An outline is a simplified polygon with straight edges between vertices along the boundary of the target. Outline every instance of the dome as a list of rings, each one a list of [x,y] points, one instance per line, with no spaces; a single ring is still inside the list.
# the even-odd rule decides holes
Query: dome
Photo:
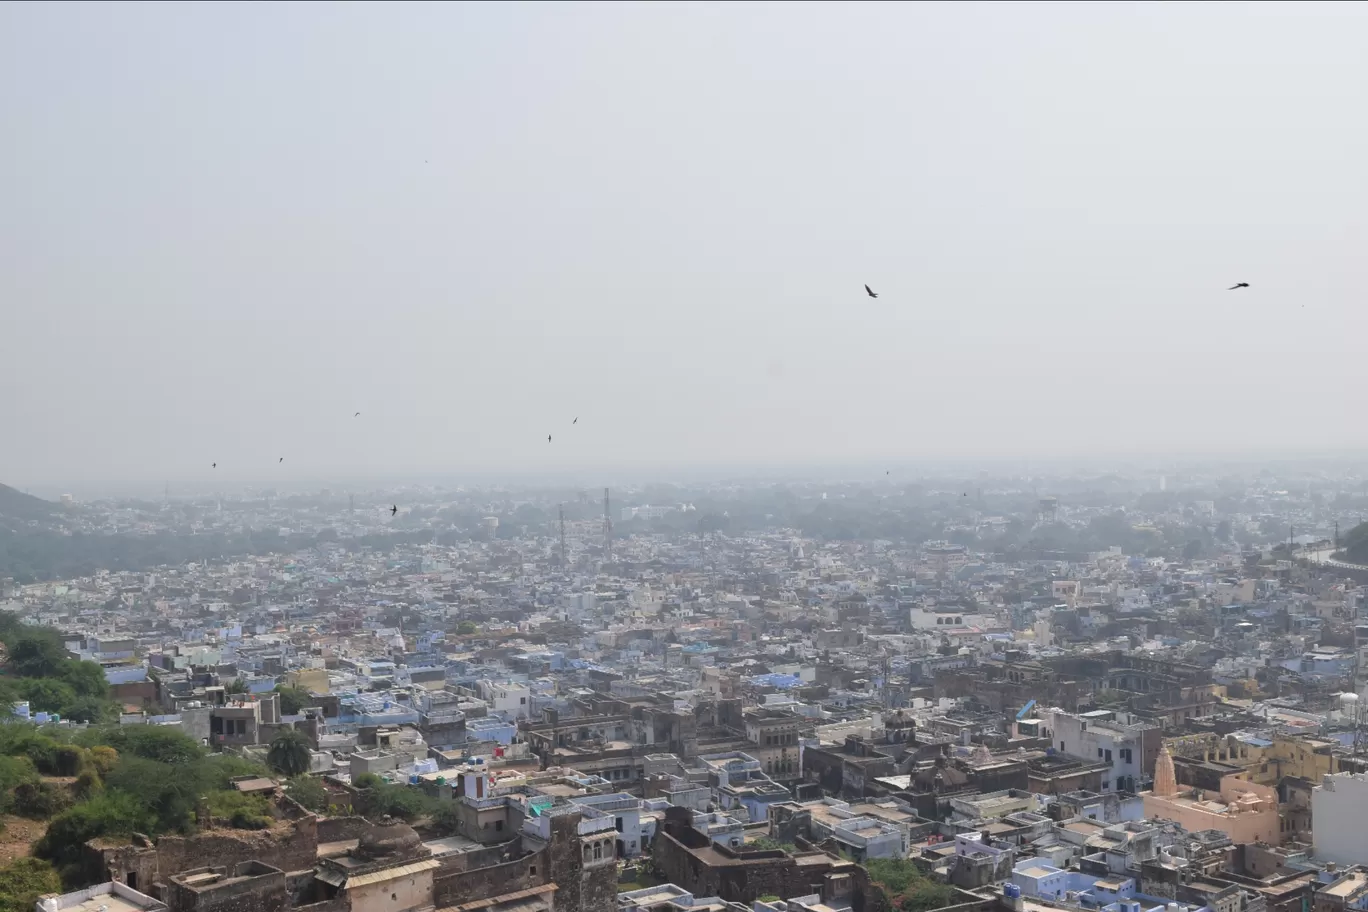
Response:
[[[373,860],[409,854],[422,845],[422,839],[413,828],[393,818],[385,817],[360,837],[355,854],[363,858]]]

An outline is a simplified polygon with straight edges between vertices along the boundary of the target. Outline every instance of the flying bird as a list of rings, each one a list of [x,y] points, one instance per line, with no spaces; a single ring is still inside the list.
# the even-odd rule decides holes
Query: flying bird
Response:
[[[283,463],[283,457],[280,457],[278,463]]]
[[[391,512],[392,517],[397,514],[397,505],[392,505]]]
[[[874,298],[878,298],[878,294],[872,291],[872,289],[866,284],[864,286],[869,297]]]
[[[356,412],[355,412],[353,417],[359,417],[360,414],[362,414],[358,411]]]
[[[572,422],[572,426],[573,425],[577,424],[578,418],[576,416]]]
[[[211,468],[216,468],[217,463],[215,462],[211,464]]]
[[[548,434],[548,439],[547,437],[548,443],[551,443],[552,439],[552,435]]]
[[[1235,290],[1241,288],[1246,288],[1250,287],[1248,282],[1241,282],[1231,287],[1227,290]]]

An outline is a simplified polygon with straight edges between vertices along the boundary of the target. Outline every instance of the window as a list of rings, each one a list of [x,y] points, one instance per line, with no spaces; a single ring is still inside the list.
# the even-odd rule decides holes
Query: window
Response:
[[[1097,755],[1099,759],[1103,757],[1104,752],[1103,749],[1099,747],[1097,750]]]
[[[495,820],[495,831],[502,831],[504,827],[504,820]]]
[[[1121,748],[1119,752],[1121,758],[1123,762],[1129,764],[1133,762],[1132,748]]]
[[[527,697],[521,697],[520,700],[520,704],[525,705],[526,705],[527,701]]]
[[[535,876],[537,873],[537,869],[536,865],[529,865],[529,874]]]
[[[602,857],[602,843],[595,843],[593,849],[593,856],[595,860],[600,860]]]
[[[1106,762],[1111,762],[1113,758],[1112,755],[1112,751],[1108,748],[1105,752],[1105,756],[1104,758]]]
[[[1060,752],[1065,752],[1065,742],[1061,740],[1059,748]]]

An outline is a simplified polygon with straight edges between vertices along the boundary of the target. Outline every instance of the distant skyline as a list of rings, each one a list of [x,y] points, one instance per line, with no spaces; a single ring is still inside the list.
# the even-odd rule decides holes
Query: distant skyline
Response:
[[[0,7],[0,116],[8,129],[0,153],[0,482],[34,492],[299,485],[335,478],[655,478],[678,472],[1048,461],[1068,464],[1333,453],[1368,460],[1368,335],[1362,255],[1368,236],[1368,129],[1357,116],[1368,80],[1368,7],[1359,4],[1275,3],[640,4],[7,4]]]

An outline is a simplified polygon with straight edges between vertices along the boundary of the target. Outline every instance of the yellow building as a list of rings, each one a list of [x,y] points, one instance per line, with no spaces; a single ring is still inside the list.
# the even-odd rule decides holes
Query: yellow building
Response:
[[[1284,776],[1298,777],[1318,783],[1325,775],[1340,772],[1339,757],[1333,753],[1337,742],[1306,736],[1277,735],[1271,740],[1230,735],[1224,736],[1203,733],[1166,739],[1164,743],[1173,756],[1228,766],[1232,777],[1266,786],[1276,786]]]

